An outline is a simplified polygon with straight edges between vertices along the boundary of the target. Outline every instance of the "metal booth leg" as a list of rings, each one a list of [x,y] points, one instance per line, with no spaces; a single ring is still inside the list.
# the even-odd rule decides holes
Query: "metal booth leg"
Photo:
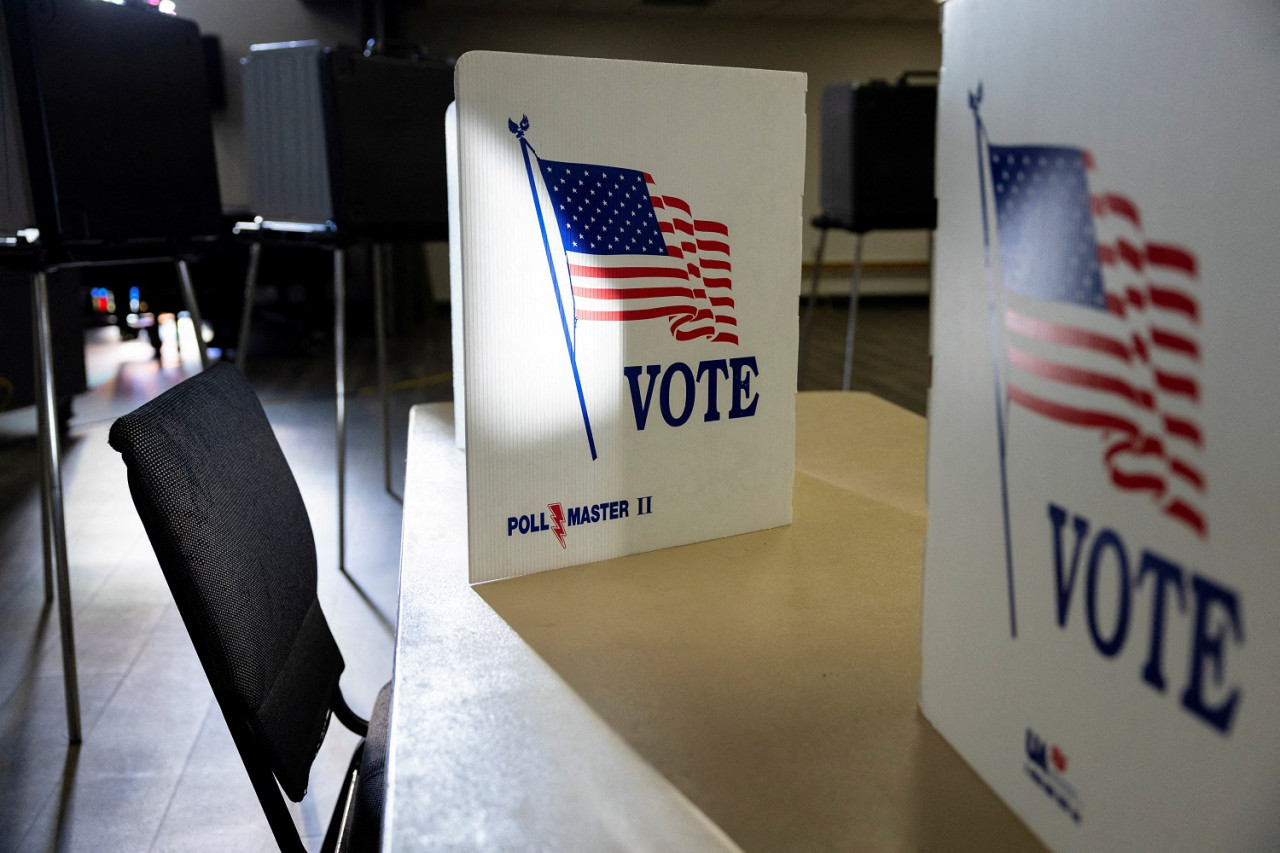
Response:
[[[345,423],[345,250],[340,246],[333,249],[334,317],[335,384],[336,409],[335,420],[337,471],[337,529],[338,543],[337,562],[340,570],[346,575],[345,552],[345,456],[346,446]]]
[[[56,392],[54,386],[52,337],[49,308],[47,273],[40,271],[32,276],[34,338],[37,342],[36,377],[40,395],[37,406],[38,422],[42,455],[42,514],[46,540],[52,547],[54,572],[56,582],[69,741],[73,744],[81,743],[81,726],[63,507]]]
[[[53,545],[50,521],[53,515],[50,503],[51,490],[49,486],[49,473],[44,463],[43,444],[45,434],[43,425],[45,413],[38,401],[36,406],[39,426],[39,439],[41,443],[40,484],[41,506],[41,522],[44,587],[44,598],[46,605],[55,602],[55,591]],[[43,352],[38,335],[32,334],[32,363],[36,371],[40,369]],[[37,372],[36,378],[36,394],[44,386]],[[33,328],[38,321],[33,302]]]
[[[253,242],[250,247],[250,254],[244,289],[244,299],[237,341],[235,362],[237,369],[244,373],[249,343],[252,312],[256,294],[256,286],[262,245],[258,242]]]
[[[862,260],[863,234],[858,232],[855,241],[855,250],[853,271],[850,286],[849,309],[847,325],[845,355],[842,390],[849,391],[851,387],[855,329],[857,312]]]
[[[356,578],[348,571],[345,560],[345,464],[346,458],[345,391],[345,323],[346,312],[345,289],[345,251],[340,246],[333,249],[333,270],[335,309],[334,333],[335,347],[335,427],[337,451],[338,569],[388,630],[394,635],[394,622],[377,605]],[[375,269],[375,294],[378,286],[376,281],[379,277]]]
[[[46,605],[55,602],[55,591],[53,545],[50,523],[53,514],[49,501],[51,493],[48,483],[48,472],[43,462],[43,449],[40,470],[41,492],[41,521],[44,586],[44,598]],[[38,364],[40,357],[37,350],[33,364]],[[38,415],[38,421],[43,422],[43,413]],[[43,426],[39,433],[43,441]]]
[[[375,244],[371,248],[373,255],[373,274],[375,329],[379,393],[381,405],[381,419],[383,447],[384,486],[387,493],[402,504],[404,499],[392,489],[392,483],[390,406],[386,333],[386,280],[390,264],[384,263],[384,254],[388,248],[387,244]]]
[[[210,365],[204,335],[204,325],[186,259],[178,258],[176,264],[185,303],[195,329],[196,340],[202,369],[207,369]]]
[[[806,368],[808,345],[813,317],[814,308],[817,296],[828,229],[824,227],[820,229],[818,246],[817,246],[809,296],[806,303],[804,317],[801,329],[798,360],[799,361],[798,386],[803,380]]]

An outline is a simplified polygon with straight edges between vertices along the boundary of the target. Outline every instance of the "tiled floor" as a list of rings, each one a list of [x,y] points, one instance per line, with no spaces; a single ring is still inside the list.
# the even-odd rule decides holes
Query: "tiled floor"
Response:
[[[78,397],[65,451],[64,487],[84,744],[68,748],[56,609],[43,603],[37,459],[31,410],[0,415],[0,851],[246,851],[274,849],[271,835],[128,496],[123,466],[105,441],[111,421],[198,369],[190,360],[157,364],[144,342],[119,343],[94,334],[88,350],[91,391]],[[301,488],[317,538],[321,602],[348,665],[341,686],[356,711],[366,715],[379,686],[391,676],[392,637],[377,615],[336,569],[332,361],[322,351],[315,358],[262,358],[247,367]],[[357,339],[349,347],[347,565],[382,611],[395,614],[401,506],[383,489],[380,418],[370,341]],[[926,303],[865,302],[860,313],[855,388],[873,391],[922,413],[928,372]],[[402,488],[406,413],[411,404],[450,397],[448,322],[437,317],[393,347],[393,487]],[[335,723],[313,769],[311,792],[292,811],[311,849],[318,848],[354,738]],[[845,315],[842,305],[819,305],[804,388],[839,387]]]

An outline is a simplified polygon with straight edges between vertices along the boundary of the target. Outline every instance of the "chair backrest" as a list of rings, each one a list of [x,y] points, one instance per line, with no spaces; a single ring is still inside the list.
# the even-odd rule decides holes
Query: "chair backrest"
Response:
[[[232,366],[222,362],[171,389],[112,424],[108,443],[124,457],[133,499],[181,615],[233,734],[250,731],[254,747],[290,798],[297,802],[305,795],[311,764],[324,736],[344,663],[316,598],[317,566],[313,535],[302,497],[261,405],[245,378]],[[250,759],[239,736],[237,741],[247,765]]]

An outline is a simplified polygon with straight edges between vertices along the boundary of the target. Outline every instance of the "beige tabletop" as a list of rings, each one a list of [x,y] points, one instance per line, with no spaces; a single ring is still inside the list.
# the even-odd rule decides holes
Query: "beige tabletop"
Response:
[[[807,393],[798,396],[794,523],[787,527],[492,583],[473,590],[607,727],[740,847],[749,851],[840,850],[1038,850],[1039,843],[919,714],[921,554],[925,531],[923,419],[865,394]],[[411,505],[406,503],[406,572],[417,571],[409,560]],[[407,496],[425,487],[413,481],[413,447]],[[412,691],[400,678],[398,657],[396,691]],[[412,701],[398,696],[397,710]]]

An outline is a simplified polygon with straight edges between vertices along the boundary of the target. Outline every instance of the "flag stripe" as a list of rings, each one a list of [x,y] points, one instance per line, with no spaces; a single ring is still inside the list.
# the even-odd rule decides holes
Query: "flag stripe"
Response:
[[[1006,329],[1024,335],[1069,346],[1084,348],[1111,355],[1126,362],[1132,361],[1134,354],[1124,342],[1111,337],[1083,329],[1040,320],[1017,312],[1011,309],[1006,309]]]
[[[1133,422],[1110,413],[1081,409],[1047,400],[1023,391],[1016,386],[1010,385],[1007,390],[1010,401],[1038,414],[1060,422],[1074,426],[1119,430],[1128,433],[1137,433],[1137,427]]]
[[[1098,216],[1110,213],[1126,218],[1136,228],[1141,228],[1140,217],[1136,206],[1130,199],[1114,194],[1100,194],[1092,197],[1094,215]]]
[[[1151,331],[1152,343],[1156,346],[1170,351],[1177,352],[1198,360],[1200,352],[1198,343],[1192,338],[1176,333],[1153,327]]]
[[[597,267],[584,264],[576,264],[570,263],[569,269],[572,276],[582,278],[626,279],[631,278],[665,278],[688,279],[687,271],[676,268],[650,267]]]
[[[1202,433],[1198,425],[1188,420],[1172,416],[1165,416],[1163,423],[1165,433],[1171,436],[1183,439],[1199,447],[1204,443]]]
[[[1153,306],[1183,314],[1192,320],[1198,320],[1199,309],[1195,299],[1184,293],[1168,288],[1151,286],[1148,291]]]
[[[1165,244],[1147,243],[1147,257],[1152,264],[1176,269],[1193,278],[1198,276],[1198,265],[1194,256],[1183,248]]]
[[[625,289],[621,288],[592,288],[580,287],[575,289],[576,295],[582,298],[591,299],[638,299],[672,297],[678,297],[688,299],[698,298],[696,292],[690,288],[670,287],[646,287]]]
[[[1125,381],[1117,377],[1064,365],[1034,356],[1010,345],[1009,350],[1009,360],[1012,365],[1034,375],[1066,384],[1104,391],[1124,397],[1136,405],[1149,409],[1154,405],[1153,394],[1148,390],[1136,388]]]
[[[580,309],[576,314],[580,320],[619,321],[651,319],[687,313],[686,307],[672,305],[672,306],[638,309],[631,309],[608,311],[588,311]]]
[[[1160,389],[1169,393],[1184,396],[1198,403],[1199,397],[1199,384],[1189,377],[1175,375],[1159,370],[1154,373],[1157,385]]]
[[[1165,508],[1165,512],[1193,529],[1202,537],[1207,536],[1207,521],[1199,511],[1180,499],[1176,499]]]
[[[1175,457],[1171,457],[1170,466],[1172,471],[1200,491],[1205,490],[1205,480],[1202,473],[1183,460]]]

